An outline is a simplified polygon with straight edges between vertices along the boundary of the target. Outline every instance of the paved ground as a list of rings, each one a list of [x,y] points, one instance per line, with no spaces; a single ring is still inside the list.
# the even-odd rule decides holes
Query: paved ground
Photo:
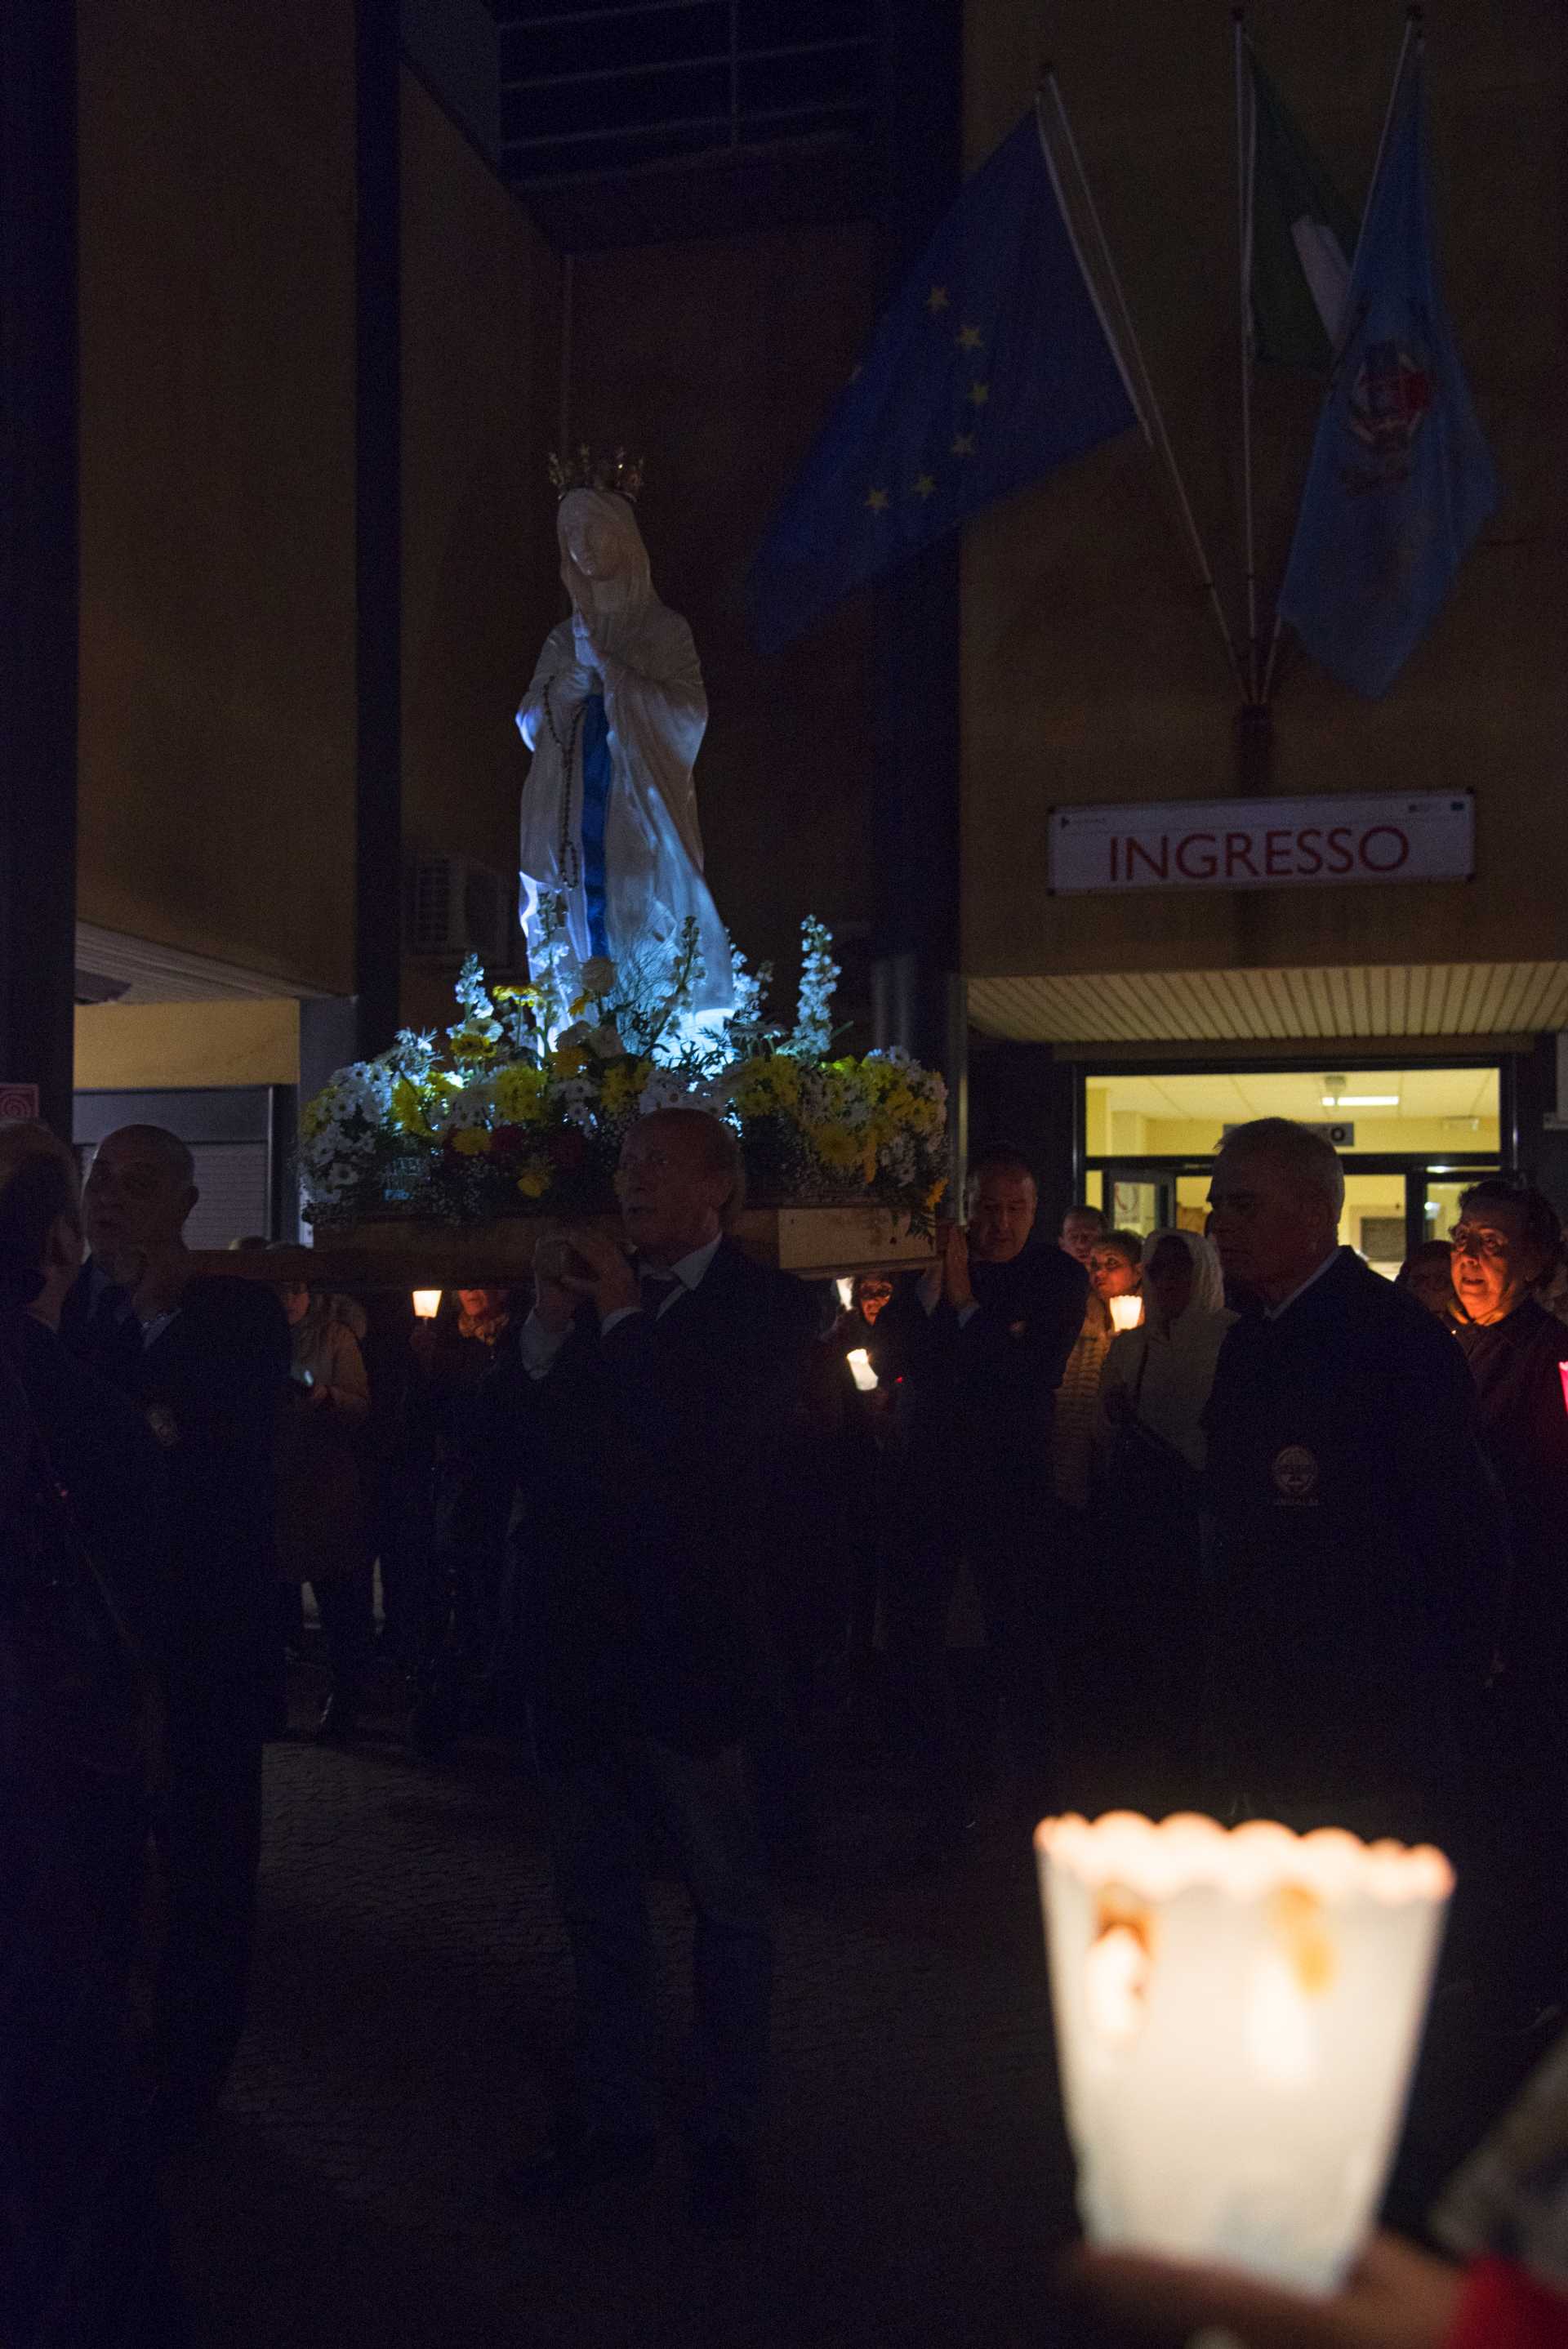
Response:
[[[616,2192],[586,2211],[512,2217],[491,2191],[496,2168],[542,2137],[569,2028],[569,1981],[531,1785],[505,1745],[471,1744],[438,1768],[408,1758],[389,1713],[350,1749],[319,1749],[299,1738],[267,1749],[267,1835],[253,2020],[219,2127],[168,2179],[201,2349],[453,2349],[782,2344],[1080,2344],[1089,2329],[1053,2307],[1047,2278],[1071,2215],[1068,2162],[1057,2113],[1027,1816],[1000,1806],[975,1856],[940,1878],[920,1878],[908,1865],[909,1822],[883,1781],[840,1775],[814,1871],[780,1886],[776,2098],[762,2157],[762,2226],[746,2249],[695,2242],[685,2228],[674,2146],[652,2186]],[[684,2004],[687,1924],[677,1887],[658,1889],[673,2108]],[[310,1665],[295,1671],[294,1717],[303,1731],[323,1692]],[[1465,2134],[1449,2098],[1438,2105],[1437,2137]]]
[[[542,2137],[569,2029],[570,1983],[531,1787],[505,1746],[469,1744],[439,1768],[407,1757],[390,1716],[346,1751],[288,1741],[267,1749],[267,1837],[252,2023],[219,2128],[169,2181],[202,2341],[226,2349],[576,2344],[1036,2343],[1051,2336],[1045,2282],[1069,2210],[1065,2151],[1057,2131],[1038,1920],[1026,1820],[998,1826],[974,1860],[932,1881],[908,1867],[909,1820],[872,1782],[838,1781],[819,1865],[780,1889],[775,2110],[761,2157],[763,2221],[746,2250],[694,2242],[684,2225],[674,2145],[653,2186],[608,2196],[588,2214],[512,2217],[490,2191],[499,2163]],[[657,1891],[674,2110],[689,1929],[673,1881]],[[303,1726],[320,1688],[308,1667],[296,1674],[295,1716]]]

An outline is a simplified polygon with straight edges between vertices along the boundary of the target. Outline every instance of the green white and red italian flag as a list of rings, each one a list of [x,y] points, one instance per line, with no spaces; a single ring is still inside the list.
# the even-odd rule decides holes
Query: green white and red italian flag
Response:
[[[1259,66],[1250,39],[1243,40],[1243,168],[1247,195],[1243,266],[1251,307],[1254,355],[1257,359],[1326,371],[1337,338],[1357,233],[1357,219],[1310,150],[1276,90]]]

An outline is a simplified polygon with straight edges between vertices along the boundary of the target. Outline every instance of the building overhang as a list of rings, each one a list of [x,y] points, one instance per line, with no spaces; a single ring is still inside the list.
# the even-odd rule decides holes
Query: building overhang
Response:
[[[78,1002],[119,1001],[136,1004],[161,1001],[310,999],[324,995],[327,990],[88,923],[78,922],[75,930]]]
[[[972,978],[968,981],[968,1017],[981,1033],[1002,1040],[1124,1050],[1130,1046],[1276,1049],[1333,1041],[1418,1042],[1427,1050],[1481,1043],[1499,1050],[1568,1026],[1568,962],[1315,967],[1061,974]]]

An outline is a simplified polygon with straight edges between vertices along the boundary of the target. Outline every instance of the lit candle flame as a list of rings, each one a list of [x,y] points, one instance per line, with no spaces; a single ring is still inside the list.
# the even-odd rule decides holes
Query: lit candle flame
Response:
[[[851,1350],[846,1357],[857,1389],[863,1392],[874,1392],[880,1384],[878,1376],[871,1362],[868,1350],[862,1348]]]
[[[419,1320],[431,1321],[437,1318],[440,1306],[442,1291],[438,1289],[417,1289],[412,1292],[413,1311]]]

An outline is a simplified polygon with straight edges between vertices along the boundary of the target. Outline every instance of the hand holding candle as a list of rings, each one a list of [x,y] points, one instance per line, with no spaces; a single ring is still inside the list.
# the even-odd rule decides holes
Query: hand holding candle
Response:
[[[1037,1833],[1064,2099],[1078,2161],[1078,2202],[1089,2240],[1102,2246],[1234,2265],[1305,2292],[1336,2286],[1365,2240],[1398,2126],[1452,1873],[1435,1849],[1360,1842],[1338,1829],[1304,1836],[1259,1821],[1229,1832],[1197,1816],[1152,1822],[1120,1812],[1092,1824],[1074,1816],[1045,1821]]]

